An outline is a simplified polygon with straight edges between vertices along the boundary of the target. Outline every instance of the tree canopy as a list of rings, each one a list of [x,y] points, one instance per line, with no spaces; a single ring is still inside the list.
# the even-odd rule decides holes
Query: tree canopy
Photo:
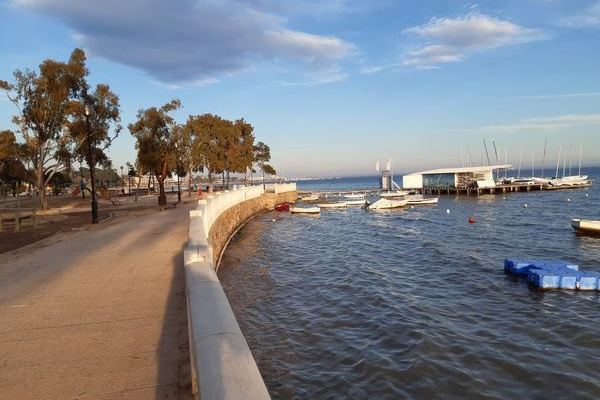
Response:
[[[173,111],[181,107],[181,103],[177,98],[159,108],[155,107],[139,110],[137,114],[137,122],[127,125],[130,132],[136,139],[137,159],[140,166],[143,170],[152,171],[157,178],[160,190],[159,199],[159,204],[162,205],[166,204],[166,195],[164,191],[164,180],[176,167],[174,132],[176,124],[174,118],[169,114]]]

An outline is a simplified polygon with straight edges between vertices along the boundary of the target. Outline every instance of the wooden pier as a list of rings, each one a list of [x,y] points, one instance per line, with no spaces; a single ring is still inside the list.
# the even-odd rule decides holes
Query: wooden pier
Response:
[[[465,186],[454,187],[448,186],[433,186],[416,189],[402,189],[410,193],[426,195],[462,195],[469,196],[492,195],[498,195],[517,192],[526,192],[552,190],[570,190],[587,188],[593,184],[573,186],[545,186],[541,184],[522,185],[516,184],[504,184],[486,188],[471,187]],[[332,197],[343,197],[348,194],[355,193],[361,193],[367,196],[375,196],[379,195],[383,192],[378,189],[369,188],[346,190],[316,191],[298,190],[299,197],[311,194],[320,194],[323,198]]]
[[[543,185],[539,184],[529,185],[524,185],[506,184],[487,188],[469,187],[425,187],[421,189],[416,189],[415,191],[420,194],[441,195],[459,195],[476,196],[488,194],[494,195],[497,194],[503,194],[515,192],[523,192],[540,191],[545,189]]]

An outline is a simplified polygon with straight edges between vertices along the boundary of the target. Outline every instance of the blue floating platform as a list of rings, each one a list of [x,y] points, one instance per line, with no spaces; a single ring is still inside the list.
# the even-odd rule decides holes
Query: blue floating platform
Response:
[[[505,273],[518,276],[526,277],[529,284],[544,290],[555,289],[578,290],[600,290],[600,273],[589,271],[580,271],[578,265],[562,261],[528,260],[510,259],[506,259],[504,263],[504,269]]]

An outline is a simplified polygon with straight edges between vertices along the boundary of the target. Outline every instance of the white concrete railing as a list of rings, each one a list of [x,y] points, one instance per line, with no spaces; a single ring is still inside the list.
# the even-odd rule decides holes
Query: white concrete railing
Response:
[[[270,192],[272,192],[276,194],[295,191],[297,190],[295,181],[294,183],[276,184],[266,184],[265,187],[265,191]]]
[[[254,186],[223,192],[199,201],[198,209],[190,211],[189,240],[184,252],[189,335],[193,390],[197,399],[207,400],[218,399],[227,400],[231,399],[266,400],[270,397],[252,354],[241,331],[215,271],[212,249],[208,241],[209,230],[222,212],[244,201],[259,197],[263,192],[262,186]]]

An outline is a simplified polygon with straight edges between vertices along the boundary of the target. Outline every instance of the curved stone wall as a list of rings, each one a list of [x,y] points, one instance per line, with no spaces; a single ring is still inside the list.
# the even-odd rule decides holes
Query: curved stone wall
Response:
[[[189,240],[184,253],[188,315],[188,322],[193,389],[197,399],[270,399],[268,392],[257,366],[226,297],[216,274],[217,265],[221,254],[232,234],[251,217],[264,210],[271,209],[279,201],[294,201],[296,197],[296,184],[286,184],[285,187],[274,186],[272,192],[266,194],[261,186],[241,188],[210,196],[205,200],[200,200],[197,209],[190,211]]]

